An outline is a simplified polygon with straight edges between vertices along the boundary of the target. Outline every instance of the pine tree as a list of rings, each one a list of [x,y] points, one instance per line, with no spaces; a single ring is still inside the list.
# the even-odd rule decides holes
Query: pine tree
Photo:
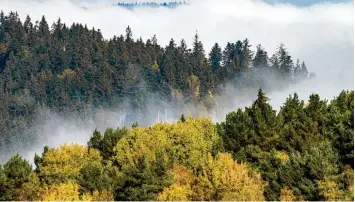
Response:
[[[291,57],[287,51],[283,43],[279,47],[278,52],[278,56],[280,67],[280,73],[282,77],[283,80],[287,80],[286,81],[291,79],[293,68],[293,63]]]
[[[301,67],[298,59],[297,59],[295,67],[293,77],[294,75],[294,80],[298,81],[302,79],[303,79],[302,76]]]
[[[222,52],[220,46],[219,47],[218,43],[214,43],[216,44],[213,46],[211,51],[209,55],[209,64],[211,68],[212,72],[215,72],[221,68],[222,56]]]
[[[182,122],[185,122],[186,120],[184,114],[182,114],[180,118],[181,123]]]
[[[260,44],[257,46],[257,50],[255,56],[253,60],[253,67],[256,68],[267,68],[269,67],[268,62],[269,61],[267,53]]]
[[[144,200],[155,200],[158,193],[162,191],[165,186],[168,185],[170,180],[166,173],[167,171],[163,158],[158,156],[157,160],[153,166],[149,165],[145,156],[143,154],[138,160],[137,164],[132,166],[124,171],[124,179],[123,183],[115,192],[115,200],[123,200],[128,201],[135,200],[133,201]]]
[[[305,64],[305,62],[302,62],[301,69],[301,75],[305,78],[307,78],[309,73]]]
[[[39,33],[39,36],[42,37],[46,38],[49,37],[50,32],[49,31],[49,27],[47,22],[44,15],[43,17],[42,15],[42,18],[39,25],[38,29]]]
[[[15,155],[4,165],[4,169],[3,172],[6,176],[5,191],[3,198],[7,200],[16,200],[18,196],[18,191],[24,183],[28,182],[29,180],[30,175],[33,171],[32,172],[32,167],[29,163],[28,161],[24,160],[21,156],[17,155]]]
[[[243,41],[242,48],[242,63],[241,67],[244,72],[247,72],[251,66],[252,63],[253,53],[250,49],[251,45],[250,46],[249,41],[250,40],[246,39]]]
[[[199,39],[199,37],[197,33],[196,33],[194,38],[192,56],[192,63],[193,73],[200,81],[200,91],[202,96],[204,96],[208,94],[208,89],[209,91],[212,87],[212,76],[209,68],[208,67],[207,60],[205,57],[205,52],[203,48],[202,42]]]

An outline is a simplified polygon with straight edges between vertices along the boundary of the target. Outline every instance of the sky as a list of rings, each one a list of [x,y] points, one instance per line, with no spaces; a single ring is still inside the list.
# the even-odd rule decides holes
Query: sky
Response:
[[[183,38],[191,48],[194,35],[197,31],[207,54],[216,41],[224,48],[227,42],[234,42],[248,38],[254,51],[260,43],[271,56],[279,45],[283,42],[295,62],[297,58],[305,62],[309,70],[316,73],[316,79],[303,83],[281,92],[271,92],[268,96],[272,105],[277,109],[285,100],[288,95],[297,92],[301,99],[307,100],[311,93],[318,93],[321,97],[329,100],[340,93],[342,89],[349,90],[354,89],[354,6],[352,1],[343,2],[339,1],[314,3],[309,5],[312,0],[288,0],[297,4],[285,4],[283,0],[264,0],[274,4],[258,0],[191,0],[190,5],[172,9],[160,8],[156,9],[148,8],[140,8],[132,11],[118,7],[97,6],[96,4],[88,4],[87,9],[83,9],[80,5],[69,0],[0,0],[0,9],[7,13],[11,11],[17,11],[23,21],[28,14],[34,21],[40,20],[44,14],[50,25],[59,18],[68,25],[77,22],[85,24],[89,27],[99,28],[106,39],[125,33],[127,26],[131,27],[134,38],[142,37],[143,40],[147,40],[156,34],[159,44],[166,46],[172,37],[178,43]],[[47,129],[42,133],[47,137],[48,141],[34,146],[40,153],[44,145],[54,146],[61,143],[74,141],[84,144],[88,141],[95,124],[77,129],[74,123],[65,122],[66,118],[53,118],[53,123],[41,126]],[[239,102],[243,94],[232,90],[228,98],[220,98],[220,102],[231,103],[230,107],[224,107],[223,114],[251,104],[251,99],[247,102]],[[31,159],[34,153],[21,153]],[[82,4],[84,0],[76,0]],[[215,121],[223,121],[223,115],[221,119]],[[21,148],[20,144],[17,148]]]
[[[298,6],[310,6],[319,3],[330,2],[334,3],[339,2],[352,2],[352,0],[264,0],[265,2],[273,4],[278,3],[287,3]]]
[[[280,3],[289,4],[302,7],[310,6],[316,4],[329,2],[333,3],[342,2],[352,2],[352,0],[261,0],[267,3],[275,5]],[[71,1],[80,2],[84,1],[89,2],[151,2],[152,0],[73,0]],[[188,2],[195,1],[197,0],[153,0],[155,2],[167,2],[184,1]],[[35,1],[47,1],[45,0],[32,0]]]

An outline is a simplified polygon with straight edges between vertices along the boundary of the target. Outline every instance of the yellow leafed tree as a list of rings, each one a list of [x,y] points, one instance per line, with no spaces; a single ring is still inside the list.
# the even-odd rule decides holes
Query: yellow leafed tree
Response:
[[[70,201],[79,200],[79,185],[73,182],[69,181],[70,182],[64,183],[56,184],[49,187],[45,187],[41,194],[41,195],[40,199],[43,201]]]
[[[84,167],[90,163],[95,165],[95,163],[100,164],[102,159],[98,150],[92,149],[89,150],[87,146],[83,146],[78,144],[73,144],[69,145],[65,144],[55,149],[51,149],[44,154],[42,164],[39,166],[41,174],[45,180],[48,184],[64,182],[70,179],[74,179],[79,173],[80,169]]]
[[[237,164],[228,153],[220,153],[214,159],[210,154],[203,167],[203,174],[198,177],[193,176],[188,170],[183,167],[179,166],[173,168],[172,171],[175,183],[169,187],[164,189],[159,195],[157,199],[166,201],[169,200],[188,200],[199,201],[214,200],[237,201],[260,201],[264,200],[263,192],[264,190],[265,184],[262,180],[260,175],[251,171],[246,164]]]
[[[276,151],[275,156],[276,160],[279,161],[280,164],[283,164],[289,161],[289,157],[287,153],[282,151]]]
[[[57,76],[61,79],[68,79],[73,78],[76,74],[77,73],[73,70],[69,69],[65,69],[62,73]]]
[[[174,184],[166,188],[158,195],[157,200],[160,201],[182,201],[191,200],[193,195],[193,191],[191,188],[192,185],[194,180],[194,176],[183,166],[179,165],[175,165],[170,171],[172,175],[174,180]]]
[[[154,61],[154,64],[152,66],[152,70],[157,71],[159,70],[159,64],[158,66],[157,61]]]
[[[169,154],[173,157],[176,163],[186,166],[190,169],[195,169],[202,164],[219,140],[215,130],[215,127],[209,119],[199,118],[201,119],[194,119],[190,118],[183,122],[179,122],[171,124],[169,123],[161,123],[157,124],[152,127],[136,127],[129,131],[128,134],[119,141],[115,148],[116,155],[115,159],[121,166],[126,166],[134,164],[140,156],[145,155],[149,162],[155,161],[155,155],[158,150],[163,151],[166,155]]]
[[[157,200],[160,201],[186,201],[190,200],[190,196],[192,195],[192,191],[189,185],[182,185],[174,184],[164,189],[163,192],[158,195]]]
[[[198,98],[200,95],[200,82],[198,77],[194,75],[192,75],[188,78],[189,88],[191,95],[193,95],[195,99],[199,99]]]
[[[96,190],[92,193],[86,193],[81,197],[83,201],[114,201],[114,199],[113,192],[108,190],[104,190],[100,191]]]
[[[281,191],[280,196],[280,201],[284,202],[289,201],[295,201],[296,199],[294,195],[292,190],[288,187],[284,187]]]
[[[259,201],[264,200],[263,192],[265,184],[262,180],[260,174],[256,173],[252,173],[248,166],[244,163],[240,164],[236,163],[232,158],[230,154],[226,153],[220,153],[214,158],[210,155],[208,159],[203,167],[203,175],[198,177],[198,182],[194,189],[194,193],[196,193],[194,200],[219,200],[252,201]]]
[[[333,201],[342,200],[344,196],[343,194],[344,194],[340,189],[338,184],[334,181],[330,179],[327,178],[323,180],[316,182],[318,183],[318,187],[320,191],[320,195],[321,195],[326,199],[324,200]]]

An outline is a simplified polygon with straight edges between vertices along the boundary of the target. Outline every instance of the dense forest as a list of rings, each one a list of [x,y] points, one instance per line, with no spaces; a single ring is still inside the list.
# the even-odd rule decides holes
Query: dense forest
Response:
[[[150,127],[144,127],[134,124],[131,129],[124,127],[115,129],[109,128],[103,133],[96,130],[86,146],[75,144],[65,144],[55,148],[45,147],[41,155],[35,155],[35,169],[24,159],[18,155],[13,156],[4,166],[0,166],[0,200],[98,200],[102,201],[177,200],[202,200],[271,201],[278,200],[282,201],[327,200],[354,201],[354,152],[353,148],[354,138],[354,91],[342,91],[339,95],[329,102],[320,98],[317,94],[311,94],[306,105],[296,94],[288,97],[278,113],[271,106],[265,93],[260,89],[257,98],[251,106],[228,114],[224,122],[214,124],[207,118],[186,118],[182,115],[180,120],[174,123],[158,123]]]
[[[13,142],[24,140],[31,142],[35,137],[29,130],[38,116],[43,107],[47,107],[53,112],[83,119],[94,116],[98,110],[124,106],[130,109],[125,125],[131,125],[135,122],[142,123],[144,118],[148,117],[147,109],[162,100],[169,104],[170,108],[174,107],[183,110],[187,105],[191,106],[208,115],[217,110],[215,97],[224,93],[225,87],[230,85],[237,89],[247,90],[261,88],[267,92],[288,87],[304,80],[312,78],[315,74],[309,73],[304,62],[292,59],[285,46],[281,43],[271,58],[261,45],[256,46],[256,51],[252,50],[248,39],[228,43],[223,49],[217,42],[207,55],[197,33],[190,49],[183,39],[178,44],[172,39],[166,47],[160,47],[156,35],[144,42],[141,38],[134,40],[131,28],[127,27],[125,35],[115,36],[110,39],[104,39],[99,29],[90,29],[85,25],[74,23],[70,27],[58,20],[50,26],[44,17],[39,21],[33,22],[29,16],[22,22],[17,13],[13,12],[6,15],[1,11],[0,19],[0,153],[4,153]],[[193,113],[184,115],[196,117],[200,114]],[[181,113],[174,116],[179,117]]]
[[[15,155],[6,162],[0,162],[0,200],[117,200],[121,201],[140,200],[278,200],[285,201],[300,200],[354,200],[354,91],[343,91],[332,100],[328,101],[313,93],[306,102],[299,99],[297,94],[288,97],[280,109],[273,109],[265,92],[287,88],[316,75],[307,71],[305,63],[292,58],[282,43],[270,57],[261,45],[257,45],[254,52],[248,39],[228,43],[223,47],[216,43],[207,54],[196,32],[191,49],[183,39],[178,44],[172,39],[166,47],[159,46],[156,35],[146,41],[133,38],[132,30],[128,26],[125,34],[108,39],[104,39],[99,29],[90,29],[85,25],[75,23],[69,27],[59,20],[50,26],[44,17],[39,21],[33,22],[29,16],[22,22],[17,13],[12,12],[6,16],[2,11],[0,17],[0,155],[14,141],[32,141],[33,135],[27,131],[44,106],[56,113],[82,118],[93,116],[98,110],[113,108],[120,105],[130,105],[130,121],[124,124],[128,127],[109,128],[103,132],[95,129],[87,145],[65,144],[55,148],[44,147],[43,153],[34,156],[34,167],[20,155]],[[224,121],[217,123],[193,113],[183,116],[174,123],[160,122],[150,126],[140,125],[152,103],[163,100],[178,108],[193,106],[209,115],[217,110],[215,97],[224,93],[227,86],[248,91],[261,88],[257,93],[257,99],[249,106],[227,114]]]

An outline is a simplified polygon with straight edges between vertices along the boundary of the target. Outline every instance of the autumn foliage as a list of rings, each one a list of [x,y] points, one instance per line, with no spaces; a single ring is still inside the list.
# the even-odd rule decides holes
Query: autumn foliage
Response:
[[[13,157],[0,168],[0,200],[18,200],[71,201],[75,200],[94,201],[147,201],[151,200],[168,201],[261,201],[269,200],[284,201],[322,200],[343,201],[350,201],[354,199],[353,166],[353,150],[347,143],[353,141],[353,92],[344,91],[328,103],[315,94],[311,95],[307,105],[298,99],[297,94],[289,97],[278,113],[269,104],[265,93],[259,90],[258,97],[252,105],[244,110],[240,109],[227,115],[225,122],[214,124],[210,119],[202,118],[181,117],[179,121],[172,123],[161,122],[149,127],[142,127],[136,124],[130,128],[107,129],[103,135],[96,129],[86,146],[77,144],[63,144],[56,148],[45,147],[42,154],[35,156],[35,169],[18,154]]]

